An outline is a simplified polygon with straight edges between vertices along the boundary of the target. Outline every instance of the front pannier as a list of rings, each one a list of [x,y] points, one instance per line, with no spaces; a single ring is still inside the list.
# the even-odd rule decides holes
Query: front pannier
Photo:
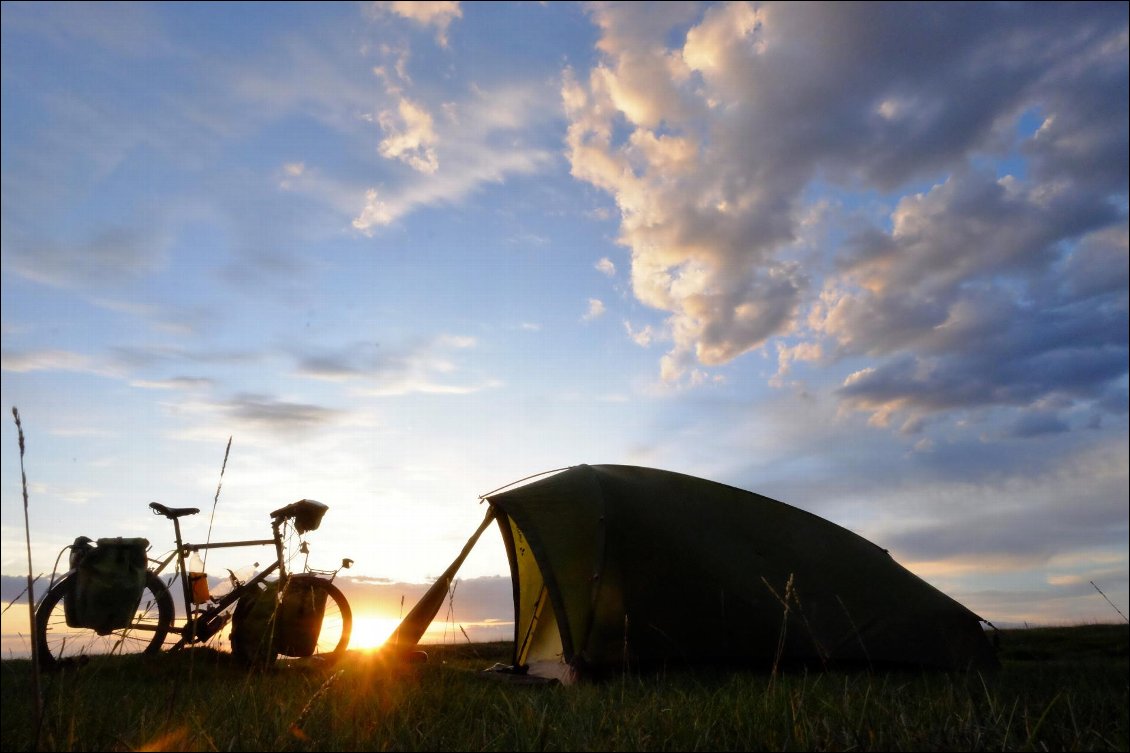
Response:
[[[262,585],[239,598],[233,615],[231,635],[232,653],[247,663],[256,666],[272,665],[276,657],[274,642],[275,617],[278,605],[278,584],[276,580]]]
[[[318,582],[308,578],[291,577],[283,591],[282,598],[278,599],[278,581],[272,581],[260,590],[241,597],[234,611],[231,638],[233,653],[251,665],[268,665],[275,660],[276,654],[291,657],[308,657],[315,653],[325,611],[327,592]]]
[[[308,657],[315,653],[325,611],[327,593],[325,589],[319,587],[319,582],[308,579],[295,577],[290,579],[284,590],[279,609],[275,636],[277,649],[280,654],[293,657]]]

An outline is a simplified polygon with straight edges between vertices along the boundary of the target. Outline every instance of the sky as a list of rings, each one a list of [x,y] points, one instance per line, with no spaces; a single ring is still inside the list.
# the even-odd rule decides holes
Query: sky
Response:
[[[232,3],[4,3],[2,7],[2,428],[2,575],[28,573],[16,408],[23,428],[33,572],[51,574],[58,552],[77,536],[146,536],[160,553],[173,541],[169,522],[148,513],[149,501],[204,511],[185,522],[186,538],[246,539],[268,535],[268,512],[302,497],[330,506],[320,529],[308,535],[316,568],[353,558],[349,584],[359,603],[395,603],[446,569],[484,515],[479,496],[532,474],[588,462],[659,467],[746,488],[820,515],[889,549],[897,561],[997,625],[1120,621],[1128,602],[1128,6],[1124,3]],[[499,535],[489,530],[463,567],[453,605],[476,618],[510,620],[508,567]]]

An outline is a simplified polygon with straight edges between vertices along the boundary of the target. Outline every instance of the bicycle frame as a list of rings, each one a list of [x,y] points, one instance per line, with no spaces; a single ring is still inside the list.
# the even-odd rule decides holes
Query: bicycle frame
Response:
[[[181,579],[181,592],[185,613],[185,624],[181,627],[174,625],[169,629],[180,636],[173,649],[213,637],[225,624],[231,615],[221,616],[243,596],[262,583],[277,570],[281,581],[286,579],[285,558],[281,530],[282,520],[272,520],[272,538],[237,541],[198,543],[183,542],[178,516],[172,516],[176,545],[175,550],[162,560],[150,559],[156,566],[151,571],[158,576],[175,560],[175,570],[172,580]],[[234,586],[231,591],[209,605],[196,605],[193,600],[190,581],[187,575],[186,557],[201,550],[274,545],[276,560],[250,579]],[[155,514],[164,514],[154,507]],[[138,625],[142,629],[151,629]]]

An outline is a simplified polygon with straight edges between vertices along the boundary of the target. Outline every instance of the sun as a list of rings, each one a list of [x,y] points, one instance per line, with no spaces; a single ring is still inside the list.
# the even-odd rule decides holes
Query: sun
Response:
[[[399,618],[386,616],[379,613],[354,614],[352,632],[348,648],[362,650],[380,648],[397,628],[400,622]]]

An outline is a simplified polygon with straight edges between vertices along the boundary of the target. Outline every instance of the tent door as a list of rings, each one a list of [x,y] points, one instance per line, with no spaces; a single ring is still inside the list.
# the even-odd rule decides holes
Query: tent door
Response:
[[[549,600],[548,588],[543,584],[534,606],[532,615],[528,626],[517,654],[519,664],[523,664],[527,663],[529,650],[546,605]]]

